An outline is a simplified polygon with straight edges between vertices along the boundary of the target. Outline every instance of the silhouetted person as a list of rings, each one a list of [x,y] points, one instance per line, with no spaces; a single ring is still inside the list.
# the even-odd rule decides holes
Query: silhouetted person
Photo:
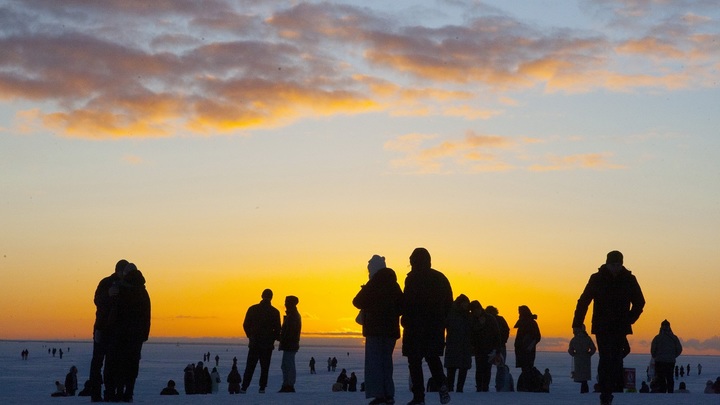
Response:
[[[336,357],[333,357],[331,361],[331,367],[333,372],[336,371],[337,365],[338,365],[338,361]]]
[[[347,375],[346,369],[342,369],[335,382],[342,385],[342,391],[347,391],[348,389],[349,382],[349,378]]]
[[[119,288],[111,289],[114,284],[119,283],[122,277],[122,272],[128,264],[127,260],[122,259],[116,263],[115,270],[113,274],[102,279],[99,283],[95,291],[94,298],[94,303],[96,307],[96,312],[95,321],[93,329],[93,350],[89,376],[92,402],[103,402],[102,390],[103,378],[102,370],[108,350],[110,339],[110,332],[108,323],[111,310],[116,304]],[[106,399],[110,399],[106,394]]]
[[[351,392],[356,392],[357,390],[357,377],[355,373],[351,371],[351,374],[348,380],[348,391]]]
[[[572,376],[574,381],[581,383],[580,393],[589,393],[588,381],[592,379],[592,375],[591,358],[595,353],[597,349],[592,339],[587,333],[584,325],[578,328],[574,328],[574,335],[569,344],[568,352],[573,358],[573,371]]]
[[[316,370],[315,367],[316,361],[313,356],[310,360],[309,362],[310,372],[312,374],[316,374]]]
[[[297,308],[299,301],[298,297],[294,296],[287,296],[285,300],[286,314],[283,319],[280,333],[278,350],[283,352],[281,367],[283,378],[283,383],[280,392],[295,392],[296,370],[295,358],[299,348],[301,329],[301,317]]]
[[[220,366],[219,365],[219,359],[220,359],[219,355],[216,355],[215,358],[216,367]]]
[[[626,335],[632,334],[632,325],[636,322],[643,310],[645,303],[644,296],[635,276],[623,266],[623,255],[618,251],[612,251],[607,254],[606,264],[602,265],[590,278],[577,303],[572,324],[573,328],[581,328],[591,301],[593,304],[593,311],[591,332],[596,335],[597,346],[599,354],[598,377],[601,393],[600,397],[602,405],[608,405],[612,403],[614,389],[618,380],[623,378],[623,360],[628,351],[629,346]]]
[[[274,293],[269,289],[265,289],[262,293],[262,298],[261,302],[250,307],[247,312],[243,324],[244,331],[249,340],[249,347],[242,385],[240,393],[245,393],[250,384],[256,367],[258,362],[260,363],[261,372],[259,382],[259,391],[264,394],[268,381],[268,375],[271,358],[274,347],[274,343],[279,337],[281,325],[279,311],[270,304]]]
[[[672,332],[669,321],[663,319],[660,329],[659,334],[654,337],[651,343],[651,355],[655,362],[655,374],[659,384],[659,392],[666,393],[673,393],[674,389],[673,368],[677,377],[678,373],[678,366],[675,365],[676,359],[682,352],[682,346],[678,337]]]
[[[675,392],[680,393],[690,393],[690,392],[687,388],[685,382],[681,382],[680,381],[678,390]]]
[[[403,331],[402,352],[408,359],[408,365],[413,394],[413,398],[408,405],[424,404],[425,390],[422,364],[423,358],[428,365],[433,379],[438,382],[440,399],[442,404],[448,403],[450,398],[442,363],[440,359],[444,352],[445,340],[445,330],[447,319],[453,300],[452,290],[448,279],[440,272],[431,267],[431,256],[425,248],[415,248],[410,257],[411,271],[407,274],[403,296],[403,314],[401,320]]]
[[[448,316],[446,340],[446,347],[444,355],[444,365],[447,371],[447,383],[449,391],[463,392],[468,370],[472,367],[473,352],[472,343],[473,336],[471,314],[469,309],[470,301],[468,297],[461,293],[454,301]],[[455,385],[455,377],[457,373],[457,385]]]
[[[497,322],[495,317],[487,313],[482,306],[479,301],[475,300],[468,305],[471,313],[472,329],[472,343],[476,369],[475,374],[476,392],[488,392],[491,379],[491,374],[492,366],[495,361],[495,357],[500,350],[501,345],[500,340],[500,333]]]
[[[495,317],[497,322],[500,333],[500,338],[501,344],[500,353],[503,359],[503,362],[507,360],[507,355],[506,344],[509,338],[510,330],[509,325],[504,317],[500,315],[498,309],[493,306],[488,306],[485,308],[485,312]]]
[[[396,342],[400,336],[399,319],[402,308],[402,291],[398,283],[395,272],[386,266],[384,257],[374,254],[368,262],[368,281],[357,294],[352,301],[353,305],[361,311],[362,331],[365,341],[364,375],[365,381],[365,398],[374,398],[371,404],[378,404],[394,401],[395,391],[393,376],[393,361],[392,357]]]
[[[176,385],[175,381],[171,379],[172,380],[169,380],[166,387],[161,390],[160,395],[179,395],[179,393],[176,389],[175,387]]]
[[[236,364],[233,364],[231,371],[228,375],[227,379],[228,385],[228,392],[231,394],[236,394],[240,393],[240,386],[242,379],[239,372]]]
[[[541,339],[541,334],[536,320],[538,315],[533,314],[527,306],[523,305],[518,307],[519,318],[514,326],[517,330],[514,346],[516,357],[516,368],[521,368],[522,372],[526,373],[532,371],[536,355],[536,347]]]
[[[145,278],[132,262],[125,266],[120,280],[111,287],[111,297],[116,289],[114,303],[109,314],[106,332],[109,336],[109,343],[106,364],[106,397],[116,401],[133,402],[134,389],[139,370],[139,364],[143,343],[148,340],[151,320],[151,305],[149,295],[145,287]]]
[[[68,396],[74,396],[78,388],[77,375],[78,370],[76,366],[72,365],[70,369],[66,376],[65,381],[65,390]]]

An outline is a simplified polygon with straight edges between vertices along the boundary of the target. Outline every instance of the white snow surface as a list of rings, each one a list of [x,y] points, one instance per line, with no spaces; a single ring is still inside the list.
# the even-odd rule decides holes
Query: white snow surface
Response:
[[[258,393],[259,364],[247,394],[229,395],[225,381],[234,356],[237,357],[241,374],[244,369],[247,347],[244,343],[175,343],[150,341],[144,345],[134,401],[141,404],[254,404],[260,405],[291,404],[368,404],[364,392],[331,392],[331,386],[342,368],[357,374],[359,383],[364,380],[364,353],[360,339],[318,339],[304,338],[296,358],[297,372],[296,393],[278,393],[282,380],[280,365],[281,352],[273,352],[267,393]],[[78,382],[80,390],[87,379],[92,350],[92,342],[14,341],[0,341],[0,404],[69,404],[90,403],[89,397],[50,398],[56,380],[63,382],[66,374],[72,365],[79,367]],[[553,352],[539,352],[535,364],[542,371],[548,367],[553,377],[550,393],[496,393],[491,383],[491,392],[483,393],[474,392],[474,368],[469,371],[464,393],[451,393],[451,405],[487,404],[500,405],[530,404],[534,405],[599,404],[598,393],[579,394],[579,385],[570,379],[571,358],[567,353]],[[682,355],[677,364],[691,364],[691,375],[679,379],[687,384],[690,394],[650,394],[628,393],[615,394],[614,405],[649,405],[704,404],[720,405],[720,395],[703,394],[706,381],[720,377],[720,356],[688,356]],[[218,393],[213,395],[185,395],[183,389],[183,370],[187,364],[200,362],[206,352],[211,352],[210,370],[215,364],[214,358],[216,354],[220,357],[218,369],[223,379]],[[405,404],[413,397],[408,388],[408,372],[406,359],[401,356],[399,340],[395,350],[394,373],[397,405]],[[650,359],[649,354],[629,354],[624,366],[636,368],[638,389]],[[176,381],[180,396],[160,396],[159,393],[170,378]],[[327,358],[338,357],[338,369],[334,372],[327,372]],[[439,404],[438,393],[427,393],[426,404]],[[48,348],[62,348],[65,353],[62,359],[48,353]],[[308,363],[311,356],[315,356],[317,374],[310,375]],[[29,349],[29,360],[21,360],[22,349]],[[514,354],[510,350],[508,354],[510,366],[514,365]],[[519,370],[511,367],[513,377],[517,383]],[[697,363],[703,364],[702,375],[697,375]],[[598,358],[596,354],[593,358],[593,379]],[[430,376],[425,367],[425,379]]]

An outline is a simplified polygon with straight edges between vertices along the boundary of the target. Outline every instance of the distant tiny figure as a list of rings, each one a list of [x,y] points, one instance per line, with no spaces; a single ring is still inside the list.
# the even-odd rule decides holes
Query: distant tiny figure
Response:
[[[210,372],[211,384],[211,393],[213,394],[217,394],[219,390],[219,383],[221,382],[221,378],[218,371],[216,367],[213,367],[212,371]]]
[[[356,392],[357,390],[357,377],[355,373],[353,372],[352,371],[348,381],[348,391],[351,392]]]
[[[640,286],[636,278],[628,269],[623,266],[623,254],[618,251],[612,251],[607,254],[606,263],[599,268],[597,272],[591,275],[577,303],[573,317],[572,328],[579,328],[583,325],[590,303],[593,302],[593,311],[591,332],[596,335],[596,341],[599,355],[598,374],[598,379],[601,392],[600,399],[602,405],[612,405],[613,392],[617,390],[617,382],[623,379],[624,368],[623,359],[629,352],[629,345],[626,335],[632,334],[632,326],[639,318],[645,305],[645,300]]]
[[[327,364],[327,371],[330,372],[331,372],[332,368],[332,358],[330,357],[328,357]]]
[[[236,364],[233,364],[231,371],[227,377],[228,387],[228,392],[231,394],[240,394],[240,385],[242,380]]]
[[[641,393],[649,393],[650,391],[648,384],[644,381],[641,382],[641,387],[639,391]]]
[[[659,334],[654,337],[651,343],[651,355],[655,362],[655,374],[658,379],[660,393],[673,393],[674,389],[673,368],[675,371],[675,375],[678,376],[678,366],[675,365],[676,358],[682,353],[683,348],[678,337],[672,332],[669,321],[663,320],[661,325]]]
[[[686,384],[685,382],[681,382],[680,381],[678,390],[675,392],[680,393],[689,393],[691,392],[687,389]]]
[[[216,355],[215,358],[216,367],[220,366],[219,365],[219,359],[220,359],[219,355]]]
[[[273,292],[269,289],[265,289],[261,295],[261,302],[250,307],[247,311],[243,325],[244,330],[249,341],[249,347],[245,369],[240,393],[245,393],[252,380],[255,369],[259,361],[261,370],[259,382],[259,392],[264,394],[268,381],[269,368],[274,347],[274,342],[279,338],[281,326],[280,319],[280,314],[278,310],[272,306],[271,302],[273,297]]]
[[[63,353],[64,353],[62,349],[59,349],[59,358],[62,359],[63,357]]]
[[[548,393],[550,392],[550,386],[552,383],[552,377],[548,368],[546,368],[544,372],[543,377],[542,391]]]
[[[714,385],[712,380],[707,380],[706,385],[704,391],[705,394],[715,394],[715,390],[713,386]]]
[[[573,358],[573,374],[572,372],[573,381],[581,383],[580,393],[589,393],[588,381],[592,379],[592,357],[596,351],[596,347],[591,337],[587,334],[585,324],[579,327],[574,329],[574,335],[569,344],[568,352]]]
[[[679,368],[679,372],[680,378],[684,378],[685,374],[685,370],[683,366],[680,366]]]
[[[333,357],[331,361],[331,367],[333,372],[336,371],[337,365],[338,365],[338,361],[336,357]]]
[[[701,375],[702,370],[702,366],[699,362],[697,367],[698,373],[698,375]]]
[[[63,397],[67,396],[66,389],[65,391],[65,386],[58,381],[55,381],[56,391],[51,394],[51,397]]]
[[[341,384],[342,388],[342,391],[347,391],[348,389],[349,382],[349,378],[347,375],[346,369],[342,369],[336,380],[336,383]]]
[[[172,380],[169,380],[166,387],[161,390],[160,395],[179,395],[179,393],[176,389],[175,387],[176,385],[175,381],[171,379]]]
[[[73,365],[70,369],[66,376],[65,381],[65,390],[68,396],[74,396],[78,388],[77,375],[78,371],[77,367]]]
[[[310,369],[310,373],[312,374],[316,374],[316,370],[315,368],[316,360],[313,358],[315,357],[311,357],[309,364]]]
[[[687,369],[686,373],[688,377],[690,376],[690,372],[691,370],[689,362],[687,365],[686,371]]]

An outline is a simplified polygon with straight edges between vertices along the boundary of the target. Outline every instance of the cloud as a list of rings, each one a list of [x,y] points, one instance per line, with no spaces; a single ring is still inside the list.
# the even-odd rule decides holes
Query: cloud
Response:
[[[26,120],[15,124],[26,129],[39,126],[67,136],[98,138],[172,136],[179,133],[236,133],[247,129],[285,126],[301,119],[334,115],[384,112],[390,115],[438,115],[473,120],[489,120],[518,105],[515,95],[522,91],[585,92],[603,89],[614,91],[672,90],[715,85],[720,56],[717,14],[710,1],[601,1],[588,5],[599,15],[606,15],[606,28],[599,24],[592,30],[537,26],[485,6],[480,10],[468,4],[469,18],[438,25],[430,12],[410,18],[385,10],[330,3],[266,1],[262,2],[211,0],[200,3],[191,0],[142,2],[72,0],[60,3],[36,0],[14,1],[0,9],[0,101],[30,103],[36,122],[30,126]],[[459,160],[480,161],[490,157],[475,150]],[[461,145],[443,145],[460,151]]]
[[[546,158],[546,163],[531,165],[529,169],[533,171],[558,171],[563,170],[586,169],[602,170],[609,169],[621,169],[625,166],[610,162],[611,154],[595,153],[588,153],[586,154],[578,154],[562,156],[550,156]]]

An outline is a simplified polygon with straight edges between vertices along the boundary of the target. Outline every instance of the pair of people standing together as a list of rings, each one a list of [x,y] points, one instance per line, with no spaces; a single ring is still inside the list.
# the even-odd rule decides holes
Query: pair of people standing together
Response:
[[[441,359],[444,351],[446,320],[453,301],[452,289],[448,280],[442,273],[432,268],[430,253],[424,248],[416,248],[410,256],[411,270],[406,277],[404,291],[400,289],[395,272],[386,266],[384,257],[375,255],[368,262],[369,280],[353,300],[353,305],[362,311],[359,317],[363,327],[363,334],[366,338],[365,357],[365,385],[367,398],[374,398],[369,404],[394,404],[395,389],[392,376],[393,370],[392,355],[396,341],[400,336],[399,319],[404,329],[402,352],[407,358],[413,394],[413,398],[407,405],[423,405],[425,394],[422,361],[426,360],[434,381],[440,382],[439,387],[440,403],[445,404],[451,401]]]

